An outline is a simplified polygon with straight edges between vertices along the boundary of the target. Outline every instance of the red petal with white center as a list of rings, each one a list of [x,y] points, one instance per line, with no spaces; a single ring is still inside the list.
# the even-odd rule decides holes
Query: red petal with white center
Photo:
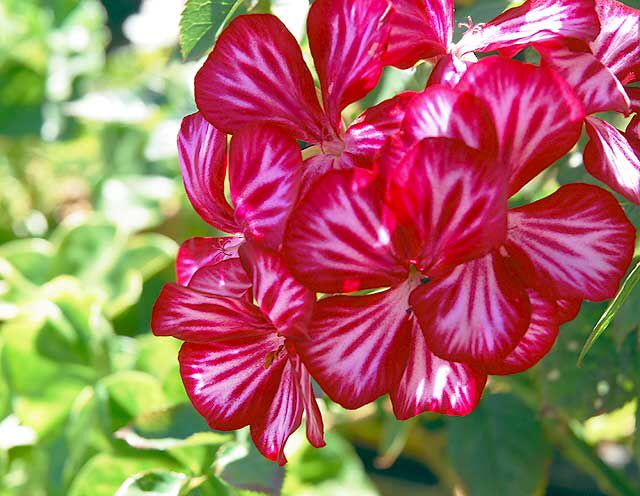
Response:
[[[311,382],[310,374],[300,359],[295,350],[290,350],[290,360],[294,367],[299,383],[305,411],[306,433],[308,439],[314,447],[321,447],[326,444],[323,437],[324,429],[322,418],[315,396]]]
[[[467,146],[481,150],[485,157],[495,152],[497,145],[497,139],[492,116],[488,108],[481,99],[469,93],[465,93],[442,85],[428,87],[414,98],[407,109],[403,126],[405,146],[409,147],[425,138],[438,137],[454,138],[463,141]]]
[[[208,121],[231,135],[248,124],[269,123],[282,126],[298,138],[311,142],[322,142],[332,132],[318,102],[312,77],[304,61],[298,43],[278,18],[269,14],[255,14],[236,17],[220,35],[214,48],[195,78],[195,98],[198,107]]]
[[[281,129],[270,126],[252,126],[238,131],[231,139],[229,158],[230,162],[229,175],[231,197],[235,207],[235,216],[246,237],[261,243],[274,250],[279,249],[289,213],[297,200],[302,174],[302,157],[295,139]]]
[[[227,165],[227,137],[206,121],[199,112],[185,117],[182,122],[181,128],[178,136],[178,148],[183,180],[186,192],[195,210],[207,223],[225,232],[233,233],[240,232],[233,216],[233,210],[226,200],[224,193],[224,183]]]
[[[310,47],[318,74],[322,91],[324,107],[330,120],[336,129],[340,129],[341,119],[341,111],[349,104],[364,97],[377,83],[382,71],[382,59],[388,39],[391,25],[389,21],[390,5],[387,0],[316,0],[311,6],[307,21],[307,29]]]
[[[425,336],[427,347],[435,354],[445,360],[488,366],[506,356],[515,348],[527,329],[531,315],[531,306],[525,289],[501,255],[494,251],[482,258],[477,259],[457,267],[446,277],[420,286],[413,291],[410,298],[411,305],[419,321]]]
[[[207,265],[197,270],[189,282],[188,287],[197,291],[214,295],[235,298],[243,298],[251,287],[251,282],[239,258],[233,258],[221,261],[213,265]]]
[[[606,184],[632,202],[640,205],[640,141],[626,135],[607,122],[590,116],[586,121],[586,130],[591,139],[587,144],[584,151],[583,160],[587,171],[593,176]]]
[[[297,279],[311,289],[326,293],[347,292],[396,285],[407,277],[407,266],[394,253],[391,241],[392,234],[385,221],[384,192],[368,171],[360,169],[348,171],[331,171],[318,180],[291,215],[284,243],[284,258]]]
[[[404,247],[406,259],[415,260],[419,270],[432,276],[445,272],[454,266],[484,254],[503,243],[506,236],[507,192],[507,180],[503,168],[490,156],[488,161],[477,150],[467,147],[461,141],[445,138],[426,138],[410,149],[392,174],[389,196],[399,226],[396,242]]]
[[[562,187],[552,195],[525,206],[510,210],[508,218],[509,228],[507,249],[519,262],[521,267],[528,267],[521,274],[530,286],[545,292],[554,292],[557,298],[583,298],[593,301],[599,301],[613,297],[632,259],[635,240],[635,231],[616,200],[611,194],[596,186],[581,184],[570,184]]]
[[[237,248],[244,241],[242,237],[221,237],[217,238],[207,237],[196,237],[188,240],[181,244],[176,257],[176,272],[178,284],[186,286],[195,272],[200,268],[206,265],[214,264],[226,259],[238,257]]]
[[[369,108],[356,119],[347,130],[345,136],[345,149],[356,157],[358,161],[358,166],[370,168],[374,156],[382,147],[390,136],[398,132],[405,117],[405,113],[412,99],[420,94],[413,92],[404,92],[375,106]]]
[[[528,289],[528,293],[531,304],[531,321],[525,334],[517,346],[503,361],[499,361],[489,364],[486,368],[487,373],[493,375],[508,375],[522,372],[533,366],[547,354],[553,345],[559,332],[557,311],[557,307],[555,302],[544,297],[535,290]]]
[[[530,180],[570,150],[579,138],[585,113],[581,103],[564,80],[551,70],[497,57],[487,57],[470,67],[462,78],[457,88],[474,94],[483,100],[492,113],[497,130],[502,162],[511,167],[510,195],[515,193]]]
[[[240,248],[241,259],[252,279],[254,298],[262,310],[280,334],[290,337],[303,337],[307,335],[307,329],[315,301],[315,294],[295,280],[285,265],[281,255],[261,247],[253,243],[247,243]]]
[[[408,284],[378,293],[356,296],[334,296],[320,300],[313,315],[309,340],[296,344],[303,361],[312,375],[331,399],[346,408],[353,409],[358,408],[395,389],[403,371],[411,346],[408,313]]]
[[[385,58],[385,65],[392,65],[404,69],[411,67],[420,60],[446,54],[453,35],[453,0],[393,0],[392,28]]]
[[[287,362],[286,355],[279,352],[279,356],[272,360],[273,352],[281,348],[282,339],[272,335],[214,343],[184,343],[179,354],[180,371],[187,394],[197,411],[205,418],[212,429],[225,431],[238,429],[258,420],[270,406],[277,391],[284,368]]]
[[[463,60],[452,54],[447,54],[438,60],[431,72],[429,79],[427,83],[427,87],[440,84],[454,88],[458,83],[463,75],[469,67],[475,63],[474,61]]]
[[[564,46],[555,46],[546,48],[538,48],[542,55],[543,65],[554,70],[562,76],[573,89],[584,105],[586,115],[607,110],[628,113],[630,109],[630,102],[624,87],[612,72],[590,52],[575,52]]]
[[[411,319],[412,323],[411,349],[405,371],[397,389],[393,390],[390,395],[395,415],[400,420],[405,420],[424,412],[435,412],[451,415],[465,415],[474,410],[479,401],[487,379],[486,374],[476,371],[466,364],[446,361],[432,354],[427,347],[422,333],[415,319]]]
[[[596,10],[600,21],[601,29],[597,37],[590,45],[595,56],[604,64],[624,83],[640,80],[640,10],[632,8],[620,2],[613,0],[596,0]]]
[[[207,343],[217,340],[233,339],[273,333],[273,329],[266,320],[259,309],[244,299],[224,297],[203,293],[193,289],[167,283],[163,288],[153,308],[151,327],[156,336],[172,336],[182,340],[196,342]]]
[[[456,46],[456,50],[459,55],[470,52],[500,50],[509,56],[513,56],[520,50],[530,44],[537,44],[565,38],[574,38],[585,41],[593,40],[598,33],[599,24],[592,0],[527,0],[522,5],[509,9],[488,23],[476,26],[466,32]]]
[[[291,434],[297,429],[301,422],[303,409],[303,405],[296,374],[291,364],[288,360],[283,370],[278,389],[269,408],[256,418],[251,424],[251,436],[257,448],[265,457],[283,466],[287,461],[284,452],[285,443]]]

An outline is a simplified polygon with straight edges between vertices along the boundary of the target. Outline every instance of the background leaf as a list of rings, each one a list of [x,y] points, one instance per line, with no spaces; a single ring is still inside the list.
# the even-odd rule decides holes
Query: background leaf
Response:
[[[213,46],[217,33],[234,15],[245,0],[187,0],[180,21],[180,44],[183,58],[198,58],[210,50]]]
[[[532,496],[540,493],[546,483],[549,458],[549,450],[544,437],[542,427],[534,413],[512,395],[504,394],[486,395],[476,410],[465,417],[451,418],[448,429],[449,437],[448,447],[454,467],[460,475],[472,496],[494,496],[500,494],[515,496]]]

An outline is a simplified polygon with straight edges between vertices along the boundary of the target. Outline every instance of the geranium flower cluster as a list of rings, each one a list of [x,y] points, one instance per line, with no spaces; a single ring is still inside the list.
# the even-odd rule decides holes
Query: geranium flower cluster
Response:
[[[177,284],[165,285],[155,305],[152,322],[154,334],[184,340],[179,356],[182,379],[192,402],[213,429],[230,430],[249,425],[255,445],[268,458],[285,464],[284,443],[305,417],[307,437],[314,446],[323,446],[323,425],[310,378],[334,401],[347,408],[357,408],[388,394],[396,417],[403,420],[426,411],[462,416],[476,408],[489,374],[514,374],[531,367],[550,350],[561,324],[574,318],[583,300],[599,301],[613,297],[634,253],[635,231],[614,196],[597,185],[571,184],[532,204],[509,209],[509,197],[575,147],[584,123],[590,138],[584,159],[588,172],[631,201],[640,204],[640,118],[636,114],[624,133],[591,114],[607,110],[629,115],[640,110],[640,88],[627,85],[640,79],[640,12],[612,0],[528,0],[487,23],[468,28],[457,44],[453,42],[454,16],[452,0],[315,0],[308,15],[307,33],[320,91],[296,41],[275,15],[240,15],[226,28],[194,80],[198,113],[185,117],[178,140],[184,184],[193,207],[208,224],[232,236],[191,239],[183,244],[177,258]],[[403,93],[368,109],[347,126],[342,119],[343,110],[375,88],[385,64],[407,69],[425,58],[434,66],[425,90]],[[512,58],[529,45],[540,53],[540,65],[527,64]],[[298,139],[310,145],[302,151]]]

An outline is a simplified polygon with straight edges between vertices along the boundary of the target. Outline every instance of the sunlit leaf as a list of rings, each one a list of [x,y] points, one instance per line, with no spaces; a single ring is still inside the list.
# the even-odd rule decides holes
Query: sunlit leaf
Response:
[[[244,4],[246,0],[187,0],[180,21],[180,45],[184,60],[190,57],[197,58],[210,50],[220,29],[236,14],[238,9]]]
[[[167,471],[153,470],[148,472],[140,473],[128,478],[115,494],[115,496],[179,496],[182,489],[189,480],[185,474]]]
[[[68,496],[113,496],[126,480],[133,475],[143,472],[156,469],[163,469],[176,470],[177,466],[162,456],[158,456],[150,453],[136,457],[129,455],[114,455],[102,453],[90,459],[80,470],[71,487]]]
[[[284,469],[276,464],[266,459],[261,455],[250,441],[242,442],[229,442],[220,448],[216,462],[215,471],[217,475],[231,486],[276,496],[280,493],[284,476]]]
[[[317,496],[333,496],[337,494],[343,494],[363,496],[376,496],[380,494],[367,476],[362,463],[350,443],[341,437],[334,431],[325,432],[326,446],[321,449],[316,449],[308,445],[302,435],[298,437],[296,432],[292,438],[290,444],[300,443],[299,449],[291,455],[283,488],[283,494],[289,495],[310,494]]]

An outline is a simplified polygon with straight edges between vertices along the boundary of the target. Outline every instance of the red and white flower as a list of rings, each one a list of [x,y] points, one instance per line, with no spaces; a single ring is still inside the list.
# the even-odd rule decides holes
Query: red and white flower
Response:
[[[625,85],[640,81],[640,10],[634,9],[615,0],[596,0],[596,9],[601,27],[599,35],[587,44],[578,43],[574,40],[560,40],[549,46],[540,48],[543,64],[554,69],[570,84],[583,103],[587,114],[605,111],[614,111],[627,114],[640,111],[640,88]],[[585,122],[587,131],[591,139],[585,151],[584,162],[587,169],[592,175],[634,203],[640,204],[640,170],[638,134],[632,123],[624,133],[602,119],[590,115]]]
[[[155,304],[152,319],[152,330],[158,336],[172,336],[185,341],[179,354],[180,370],[186,391],[195,407],[214,430],[234,430],[249,425],[254,442],[264,456],[281,464],[287,463],[283,449],[287,439],[300,424],[304,411],[308,438],[315,447],[324,446],[322,419],[312,391],[309,373],[296,352],[296,341],[304,336],[315,298],[313,294],[293,279],[277,254],[252,242],[245,242],[240,249],[240,258],[231,258],[212,264],[202,259],[199,268],[186,285],[166,284]]]
[[[228,134],[234,134],[247,125],[258,123],[267,123],[281,127],[297,138],[316,145],[316,154],[307,158],[304,169],[304,189],[326,170],[369,166],[372,156],[385,141],[387,136],[396,131],[404,115],[403,109],[413,94],[401,94],[365,111],[347,130],[343,128],[341,112],[349,104],[364,97],[377,83],[383,68],[382,60],[389,36],[391,7],[388,0],[316,0],[309,11],[307,29],[310,46],[321,88],[322,106],[318,99],[312,76],[295,39],[278,18],[272,15],[248,15],[235,18],[220,36],[213,50],[196,76],[195,85],[196,102],[203,116],[217,128]]]

